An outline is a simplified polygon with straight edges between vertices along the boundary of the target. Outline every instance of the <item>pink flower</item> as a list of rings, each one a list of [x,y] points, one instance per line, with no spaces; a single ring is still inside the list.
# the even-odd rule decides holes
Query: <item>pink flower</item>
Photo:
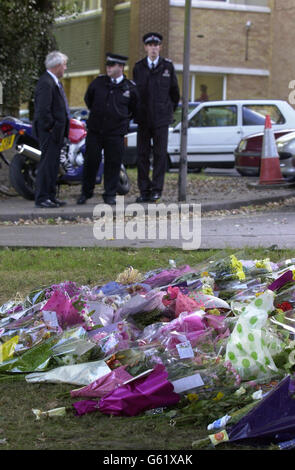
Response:
[[[179,292],[179,288],[177,287],[175,287],[169,286],[167,290],[167,291],[169,295],[172,300],[177,298]]]
[[[167,290],[167,294],[164,296],[163,295],[162,301],[163,303],[166,307],[171,305],[176,298],[177,300],[177,297],[180,291],[178,287],[175,287],[169,286]]]

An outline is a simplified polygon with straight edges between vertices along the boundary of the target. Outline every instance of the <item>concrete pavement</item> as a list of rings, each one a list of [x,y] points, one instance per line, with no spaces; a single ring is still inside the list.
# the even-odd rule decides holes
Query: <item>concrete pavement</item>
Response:
[[[171,239],[169,225],[167,231],[168,235],[163,240],[159,237],[150,240],[146,238],[131,240],[127,238],[117,239],[109,236],[103,240],[97,240],[94,235],[94,224],[42,225],[1,226],[1,234],[0,245],[12,247],[34,247],[38,246],[53,247],[93,247],[97,246],[104,247],[132,247],[136,248],[145,247],[161,248],[167,246],[185,249],[186,244],[193,241],[193,233],[196,237],[194,249],[203,249],[218,248],[223,249],[227,247],[237,248],[250,247],[270,247],[275,245],[279,248],[295,248],[295,211],[293,206],[292,210],[241,216],[218,217],[202,218],[200,225],[197,229],[199,233],[193,231],[192,220],[190,226],[190,238],[186,240],[182,238],[176,240]],[[197,243],[200,237],[200,244]]]
[[[102,203],[101,197],[95,196],[84,205],[77,205],[75,199],[67,197],[68,205],[55,209],[44,209],[36,208],[33,201],[26,200],[20,197],[0,199],[0,221],[16,221],[20,219],[29,220],[27,219],[49,218],[54,219],[60,217],[63,219],[72,220],[78,217],[83,218],[92,218],[94,207]],[[228,199],[219,195],[219,199],[213,195],[190,196],[187,197],[187,204],[201,204],[203,214],[212,211],[229,210],[251,205],[260,205],[269,202],[281,201],[295,196],[295,186],[291,187],[283,186],[276,189],[266,189],[263,191],[253,189],[251,196],[244,194],[234,194],[234,196]],[[134,203],[135,198],[128,195],[124,198],[125,206]],[[163,199],[164,203],[168,204],[173,203],[178,203],[176,198],[168,201]],[[147,210],[148,203],[142,206]]]
[[[178,238],[173,235],[173,224],[168,220],[166,230],[157,228],[157,234],[152,239],[147,233],[147,229],[143,234],[133,227],[136,233],[135,239],[130,239],[131,227],[126,236],[126,225],[118,220],[113,226],[113,232],[100,235],[103,231],[101,224],[95,232],[95,222],[92,221],[93,209],[100,201],[95,199],[83,206],[78,206],[73,202],[62,208],[51,210],[36,209],[31,202],[19,200],[10,200],[5,204],[1,204],[1,220],[9,220],[30,219],[39,217],[46,218],[62,217],[68,220],[81,217],[83,223],[67,223],[40,225],[31,224],[25,225],[0,225],[0,246],[19,247],[32,247],[36,246],[55,247],[93,247],[97,246],[106,247],[161,247],[168,246],[186,249],[202,249],[230,247],[234,248],[253,247],[269,247],[275,245],[279,248],[295,248],[295,202],[274,211],[260,212],[243,215],[226,215],[206,216],[208,210],[233,209],[248,204],[252,205],[263,202],[261,197],[245,201],[241,196],[240,200],[201,203],[202,217],[183,219],[179,225]],[[293,197],[294,191],[287,190],[284,194],[274,195],[266,200],[280,200]],[[98,233],[103,239],[99,240],[94,236]],[[85,223],[86,218],[90,219]]]

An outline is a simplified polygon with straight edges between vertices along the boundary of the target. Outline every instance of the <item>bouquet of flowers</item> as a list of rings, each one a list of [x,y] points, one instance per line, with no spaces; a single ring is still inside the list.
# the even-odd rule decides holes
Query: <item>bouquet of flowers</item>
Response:
[[[209,274],[214,278],[216,282],[224,281],[228,281],[236,279],[240,281],[245,280],[246,276],[244,271],[242,262],[234,255],[230,255],[230,256],[221,260],[216,261],[214,264],[209,267]]]

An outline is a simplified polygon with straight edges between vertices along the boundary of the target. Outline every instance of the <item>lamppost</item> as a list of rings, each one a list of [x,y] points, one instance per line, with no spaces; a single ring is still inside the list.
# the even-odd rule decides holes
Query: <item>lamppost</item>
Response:
[[[188,119],[189,84],[190,53],[190,40],[191,18],[191,0],[186,0],[185,5],[185,15],[184,38],[183,70],[183,78],[182,101],[182,113],[181,136],[180,151],[179,174],[178,187],[179,191],[178,196],[178,201],[186,201],[187,172],[187,141]]]
[[[246,30],[246,41],[245,58],[246,62],[248,60],[248,56],[249,40],[249,34],[252,24],[252,22],[251,21],[247,21],[245,26]]]

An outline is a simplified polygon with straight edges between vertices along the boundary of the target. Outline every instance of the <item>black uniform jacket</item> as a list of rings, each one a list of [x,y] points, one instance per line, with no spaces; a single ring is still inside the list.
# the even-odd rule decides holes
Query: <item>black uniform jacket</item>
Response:
[[[113,84],[107,75],[100,75],[89,85],[84,98],[86,104],[90,111],[89,118],[87,122],[88,129],[94,132],[106,135],[124,135],[128,132],[129,122],[135,113],[138,102],[138,95],[136,87],[134,83],[125,77],[119,84]]]
[[[160,57],[157,66],[153,71],[149,69],[147,57],[135,63],[133,71],[133,79],[138,89],[140,99],[140,103],[137,115],[135,120],[138,124],[154,128],[168,125],[173,122],[173,112],[177,107],[180,98],[178,82],[173,64],[170,60]]]
[[[45,72],[39,79],[35,91],[34,111],[33,128],[34,134],[38,139],[38,131],[43,132],[50,132],[53,139],[58,143],[63,143],[64,137],[68,135],[69,127],[69,120],[67,115],[65,102],[59,87],[49,73]]]

